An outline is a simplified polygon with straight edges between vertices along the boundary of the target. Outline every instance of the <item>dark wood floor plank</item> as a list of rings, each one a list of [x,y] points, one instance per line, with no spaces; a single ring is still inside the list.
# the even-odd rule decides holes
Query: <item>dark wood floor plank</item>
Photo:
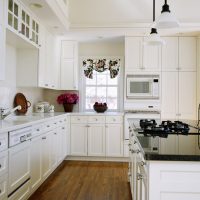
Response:
[[[59,168],[56,172],[51,175],[42,185],[29,199],[30,200],[87,200],[131,200],[131,195],[129,185],[127,181],[128,163],[106,162],[100,162],[78,161],[65,161]]]

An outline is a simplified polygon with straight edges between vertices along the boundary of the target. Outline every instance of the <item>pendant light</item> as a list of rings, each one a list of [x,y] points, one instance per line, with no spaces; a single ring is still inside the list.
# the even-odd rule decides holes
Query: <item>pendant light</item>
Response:
[[[164,45],[164,42],[160,37],[158,33],[156,28],[152,27],[151,29],[151,33],[150,34],[145,41],[144,44],[149,45]],[[155,0],[153,0],[153,22],[155,22]]]
[[[178,28],[180,26],[179,22],[175,16],[173,15],[169,9],[169,5],[167,4],[167,0],[165,0],[165,4],[162,7],[162,9],[161,14],[156,22],[156,28],[163,29],[174,28]]]

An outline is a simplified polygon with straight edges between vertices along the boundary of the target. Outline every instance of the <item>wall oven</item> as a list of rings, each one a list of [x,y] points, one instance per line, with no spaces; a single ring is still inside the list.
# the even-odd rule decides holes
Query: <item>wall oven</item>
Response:
[[[126,80],[126,94],[127,98],[144,99],[159,99],[159,75],[127,75]]]

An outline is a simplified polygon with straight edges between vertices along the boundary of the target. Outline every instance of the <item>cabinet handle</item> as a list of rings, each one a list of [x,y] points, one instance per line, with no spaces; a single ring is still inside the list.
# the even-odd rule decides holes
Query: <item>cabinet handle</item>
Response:
[[[42,137],[42,140],[45,140],[46,138],[47,137]]]
[[[135,135],[132,133],[131,136],[132,137]]]
[[[2,168],[2,165],[0,163],[0,168]]]
[[[57,133],[54,133],[54,135],[57,135]]]
[[[2,144],[2,142],[0,142],[0,147]]]
[[[65,130],[65,127],[62,127],[63,130]]]
[[[132,150],[131,151],[132,154],[136,153],[136,151]]]
[[[40,131],[40,129],[38,129],[35,131]]]
[[[138,143],[136,142],[138,141],[134,141],[134,144]]]
[[[136,153],[138,154],[142,151],[139,150],[137,150]]]
[[[0,188],[0,190],[0,195],[2,192]]]
[[[56,86],[52,85],[53,88]]]
[[[51,125],[47,125],[48,129],[50,126]]]
[[[137,180],[141,180],[145,177],[143,175],[138,173],[137,176]]]
[[[45,86],[48,86],[48,84],[45,84]]]

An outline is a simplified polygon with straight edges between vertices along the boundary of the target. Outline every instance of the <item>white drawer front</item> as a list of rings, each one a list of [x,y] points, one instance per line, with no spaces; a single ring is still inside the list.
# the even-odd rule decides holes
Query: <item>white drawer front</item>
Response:
[[[54,125],[54,121],[50,121],[50,122],[45,123],[45,131],[47,132],[52,130],[56,128],[55,123]]]
[[[2,200],[7,199],[7,174],[5,174],[5,175],[0,177],[0,199]]]
[[[1,152],[0,155],[0,176],[5,174],[8,170],[8,151],[3,151],[5,152]]]
[[[103,116],[89,116],[88,119],[88,123],[105,123],[105,117]]]
[[[71,123],[87,123],[87,116],[71,116]]]
[[[9,200],[26,200],[28,197],[30,193],[30,181],[27,182],[21,187],[13,194],[7,199]]]
[[[123,117],[121,116],[106,116],[106,123],[123,123]]]
[[[6,134],[0,134],[0,151],[3,151],[7,149],[8,147],[8,133],[4,133]]]

